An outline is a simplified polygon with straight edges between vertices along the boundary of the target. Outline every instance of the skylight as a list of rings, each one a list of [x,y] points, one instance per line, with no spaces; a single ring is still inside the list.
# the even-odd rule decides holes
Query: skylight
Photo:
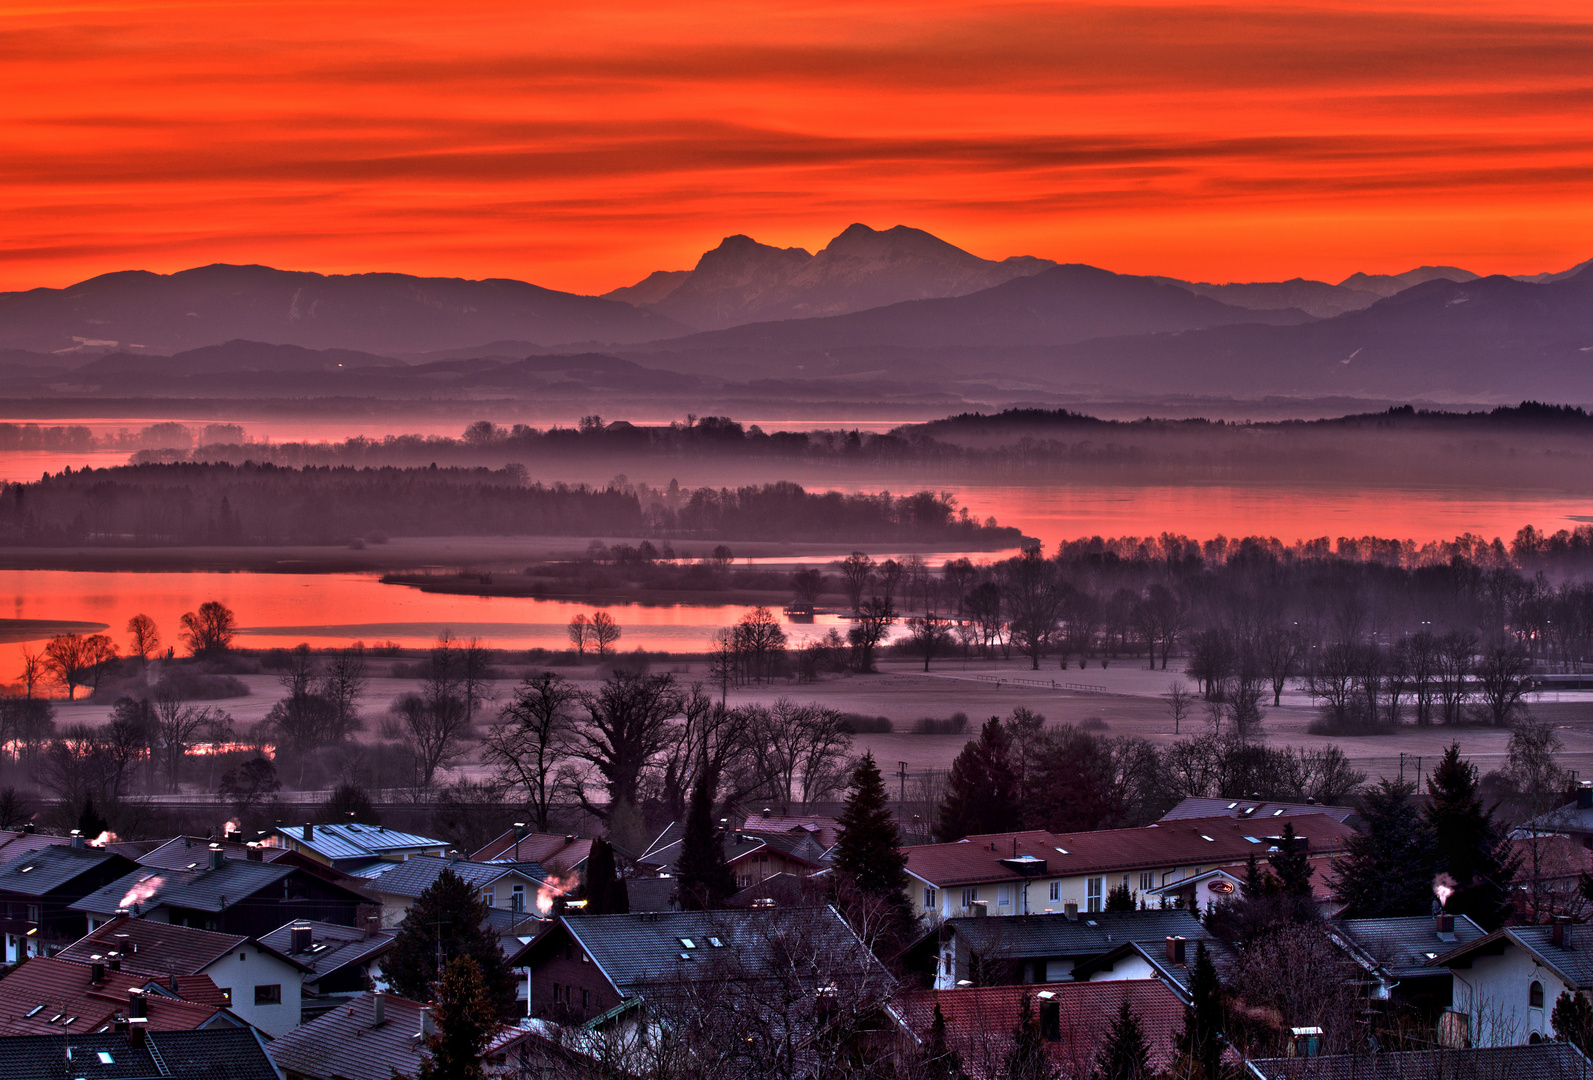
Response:
[[[41,1004],[34,1007],[23,1015],[28,1018],[36,1016],[44,1009],[44,1005]]]
[[[32,871],[36,866],[31,864],[21,868],[19,872],[24,874]]]
[[[1249,842],[1255,844],[1262,843],[1259,839],[1253,836],[1247,835],[1243,837]]]
[[[708,940],[712,948],[719,948],[723,947],[723,942],[717,937],[710,937]]]
[[[693,959],[691,953],[682,951],[679,955],[680,959],[690,961]]]
[[[697,946],[692,938],[682,937],[678,939],[682,945],[688,950],[697,948]]]
[[[1065,849],[1061,847],[1055,847],[1054,850],[1064,855],[1068,855],[1071,853]]]
[[[1279,808],[1273,812],[1272,816],[1276,817],[1283,815],[1285,811],[1284,808]]]
[[[1231,802],[1227,805],[1227,810],[1233,810],[1239,805],[1237,801]]]
[[[101,1064],[106,1065],[111,1065],[115,1063],[113,1057],[109,1052],[103,1051],[98,1051],[98,1058]]]
[[[1214,838],[1208,835],[1204,834],[1200,834],[1202,839],[1208,842],[1215,842]]]

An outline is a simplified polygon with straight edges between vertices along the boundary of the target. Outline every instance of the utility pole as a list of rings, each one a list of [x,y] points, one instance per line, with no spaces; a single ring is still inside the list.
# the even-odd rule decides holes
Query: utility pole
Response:
[[[905,784],[907,777],[907,761],[899,761],[899,766],[898,775],[900,779],[900,800],[901,804],[905,805]]]

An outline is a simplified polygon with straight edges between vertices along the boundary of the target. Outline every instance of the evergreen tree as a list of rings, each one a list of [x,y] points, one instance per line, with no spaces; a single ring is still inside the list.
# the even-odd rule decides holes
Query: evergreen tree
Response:
[[[1512,910],[1510,887],[1521,861],[1483,803],[1478,790],[1478,772],[1474,765],[1460,757],[1458,742],[1454,742],[1446,751],[1428,780],[1427,789],[1432,801],[1426,810],[1426,820],[1434,835],[1434,853],[1438,870],[1450,874],[1458,889],[1445,906],[1449,913],[1469,916],[1489,932],[1502,925]]]
[[[838,820],[838,835],[833,858],[834,873],[863,897],[884,905],[896,927],[905,930],[913,921],[906,894],[907,885],[906,860],[901,850],[899,828],[889,809],[884,784],[871,752],[866,752],[853,768],[846,804]]]
[[[1120,1003],[1118,1012],[1096,1061],[1095,1080],[1143,1080],[1151,1074],[1148,1050],[1139,1018],[1132,1012],[1126,991]]]
[[[106,818],[100,814],[95,805],[92,795],[86,796],[78,817],[76,828],[79,834],[87,841],[92,841],[109,830],[109,824]]]
[[[586,862],[584,896],[586,902],[584,913],[589,915],[612,914],[629,914],[628,893],[625,881],[618,876],[613,848],[603,837],[593,839]]]
[[[1205,1080],[1218,1080],[1223,1049],[1223,1011],[1220,987],[1213,963],[1203,941],[1197,943],[1196,958],[1190,981],[1191,1004],[1186,1007],[1185,1024],[1177,1039],[1177,1046],[1182,1055],[1200,1067]]]
[[[1433,898],[1432,881],[1438,871],[1434,855],[1432,830],[1411,800],[1414,786],[1384,779],[1379,785],[1367,790],[1362,797],[1363,830],[1350,839],[1346,855],[1334,862],[1339,899],[1347,904],[1350,918],[1408,916],[1430,913]]]
[[[427,1055],[416,1074],[416,1080],[486,1080],[482,1056],[489,1040],[499,1026],[493,1019],[497,1011],[479,966],[469,954],[458,956],[448,962],[439,986],[434,1011],[436,1030],[425,1042]]]
[[[484,925],[489,916],[487,907],[470,884],[446,867],[434,882],[417,897],[399,927],[392,946],[383,961],[383,975],[397,994],[417,1001],[430,1001],[440,975],[438,963],[439,952],[445,965],[455,957],[470,956],[476,963],[495,1015],[507,1016],[514,1007],[516,980],[501,949],[496,934]]]
[[[1593,1006],[1584,994],[1562,991],[1555,1003],[1551,1015],[1551,1024],[1558,1039],[1571,1043],[1585,1054],[1593,1047]]]
[[[1253,849],[1248,855],[1246,864],[1244,897],[1248,902],[1275,894],[1279,887],[1278,880],[1271,873],[1260,868],[1256,854]]]
[[[1110,912],[1123,912],[1134,911],[1136,907],[1135,896],[1126,884],[1119,884],[1113,886],[1108,890],[1104,910]]]
[[[1019,1017],[1012,1034],[1013,1046],[1006,1060],[1006,1080],[1045,1080],[1054,1074],[1047,1059],[1044,1041],[1029,993],[1024,992],[1020,999]]]
[[[968,742],[953,763],[948,779],[947,795],[941,805],[936,837],[942,842],[953,842],[969,835],[1010,830],[1020,816],[1021,807],[1017,774],[1012,765],[1010,736],[999,717],[993,717],[983,726],[978,740]]]
[[[717,772],[707,768],[700,770],[692,792],[678,866],[679,883],[677,896],[683,910],[709,910],[723,907],[725,902],[736,890],[734,877],[725,860],[723,840],[713,816],[714,797],[717,786]]]
[[[1291,897],[1310,897],[1312,888],[1312,869],[1307,845],[1297,837],[1293,823],[1286,822],[1277,852],[1268,856],[1268,862],[1277,876],[1278,887],[1283,895]]]

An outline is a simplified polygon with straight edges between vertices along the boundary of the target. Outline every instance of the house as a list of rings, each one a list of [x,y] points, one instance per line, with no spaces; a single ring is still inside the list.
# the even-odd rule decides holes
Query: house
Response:
[[[1164,953],[1167,941],[1184,941],[1184,956],[1192,963],[1197,943],[1204,941],[1214,948],[1214,940],[1196,916],[1187,911],[1154,909],[1143,911],[1030,915],[1007,918],[961,917],[944,920],[909,951],[909,961],[933,972],[933,988],[947,990],[966,985],[984,986],[1059,982],[1074,978],[1079,963],[1108,955],[1122,945],[1137,942]]]
[[[0,1037],[0,1080],[147,1080],[158,1077],[162,1080],[285,1080],[272,1062],[258,1033],[249,1027],[217,1027],[176,1031],[116,1030],[93,1034],[64,1035],[58,1034]]]
[[[413,857],[402,863],[379,863],[368,866],[358,873],[366,888],[377,894],[381,904],[381,926],[396,927],[418,897],[447,869],[471,885],[489,908],[501,909],[534,919],[549,907],[554,896],[562,895],[562,891],[550,883],[551,875],[537,863],[484,863],[422,855]]]
[[[5,941],[4,962],[14,964],[27,956],[47,955],[82,936],[89,928],[85,913],[73,905],[137,867],[132,861],[120,855],[84,845],[80,838],[74,838],[68,846],[51,846],[25,851],[0,867],[0,911]]]
[[[1527,822],[1512,832],[1512,837],[1519,839],[1555,835],[1568,837],[1585,848],[1593,851],[1593,782],[1584,781],[1578,785],[1573,801]]]
[[[381,980],[380,964],[382,957],[393,947],[394,935],[388,931],[347,927],[323,922],[288,923],[261,938],[259,944],[300,964],[300,993],[306,1009],[313,1009],[317,1016],[328,1008],[373,989],[386,989]]]
[[[382,826],[359,824],[306,824],[301,827],[276,826],[269,842],[274,846],[283,847],[339,870],[350,872],[377,862],[401,862],[418,855],[445,856],[449,854],[449,846],[445,841],[388,829]]]
[[[64,846],[71,846],[74,837],[37,833],[29,827],[20,830],[0,829],[0,864],[4,864],[22,855],[49,847]]]
[[[220,851],[211,850],[205,867],[193,870],[162,870],[140,867],[72,904],[72,910],[86,914],[95,928],[122,914],[253,938],[266,934],[289,921],[300,919],[334,922],[343,925],[363,925],[363,917],[377,915],[375,898],[293,866],[224,858]]]
[[[1593,1063],[1571,1043],[1546,1041],[1533,1044],[1487,1048],[1451,1049],[1347,1055],[1301,1056],[1250,1060],[1245,1063],[1246,1080],[1587,1080],[1593,1073]]]
[[[801,833],[811,836],[823,851],[827,851],[834,846],[839,836],[839,820],[833,816],[809,814],[775,813],[769,808],[764,808],[758,813],[747,815],[742,824],[742,831],[761,835],[787,833]]]
[[[1452,982],[1450,969],[1433,965],[1439,955],[1484,937],[1486,932],[1467,916],[1426,916],[1341,920],[1328,924],[1328,935],[1369,975],[1371,996],[1377,1000],[1395,1000],[1411,1006],[1434,1018],[1452,1004]]]
[[[225,996],[212,979],[203,975],[158,977],[113,970],[105,963],[81,964],[52,957],[34,957],[25,961],[0,980],[0,1035],[70,1035],[97,1032],[132,1017],[143,1017],[148,1031],[190,1030],[215,1025],[240,1026],[241,1019],[229,1013]]]
[[[1267,800],[1210,798],[1191,796],[1185,798],[1161,817],[1160,822],[1226,816],[1239,820],[1266,820],[1308,815],[1325,815],[1344,824],[1356,825],[1359,811],[1351,807],[1333,806],[1309,800],[1302,803]]]
[[[823,978],[828,985],[888,982],[890,978],[832,907],[812,909],[761,909],[590,916],[566,915],[552,921],[550,928],[522,949],[510,963],[529,972],[529,1015],[562,1022],[584,1023],[635,1007],[654,995],[669,996],[681,982],[706,979],[728,984],[754,978],[773,978],[790,957],[801,957],[801,978]]]
[[[559,877],[578,877],[584,873],[586,860],[591,850],[592,840],[572,834],[545,834],[529,832],[524,827],[517,827],[506,831],[472,854],[470,861],[486,863],[537,863],[550,874]]]
[[[206,976],[220,988],[230,1010],[239,1018],[275,1038],[301,1023],[299,986],[305,964],[266,943],[239,935],[221,933],[158,921],[121,916],[106,923],[58,953],[58,957],[83,964],[104,963],[121,972],[160,978]]]
[[[765,834],[725,830],[722,835],[725,860],[733,875],[738,888],[743,889],[780,874],[810,875],[826,868],[823,860],[826,850],[812,835],[803,831]],[[665,875],[676,876],[684,841],[684,825],[674,822],[658,837],[642,856],[642,861]]]
[[[1562,918],[1549,925],[1507,927],[1454,946],[1428,961],[1429,965],[1448,969],[1452,977],[1452,1012],[1470,1046],[1495,1047],[1553,1038],[1552,1009],[1561,992],[1593,991],[1593,927],[1573,924]]]
[[[1174,1037],[1181,1028],[1186,1006],[1164,983],[1154,980],[1127,980],[1107,982],[1066,982],[917,992],[897,1000],[895,1008],[905,1027],[921,1042],[931,1039],[937,1006],[944,1020],[946,1046],[957,1053],[965,1074],[972,1080],[1006,1080],[1008,1058],[1014,1048],[1014,1034],[1027,1007],[1032,1022],[1037,1024],[1049,1067],[1060,1080],[1087,1080],[1094,1074],[1097,1057],[1124,1000],[1139,1019],[1153,1073],[1160,1074],[1174,1060]]]
[[[395,1075],[414,1076],[425,1059],[422,1037],[432,1030],[430,1010],[422,1004],[379,991],[360,995],[272,1042],[267,1050],[286,1080],[391,1080]]]
[[[1252,853],[1264,859],[1281,841],[1281,827],[1223,816],[1154,823],[1142,828],[1059,834],[1039,830],[968,837],[958,843],[906,846],[909,903],[922,919],[950,918],[976,912],[1005,916],[1065,911],[1070,903],[1082,912],[1100,912],[1112,887],[1122,886],[1137,896],[1199,878],[1215,867],[1242,866]],[[1297,837],[1320,866],[1345,849],[1355,830],[1328,815],[1290,816]]]

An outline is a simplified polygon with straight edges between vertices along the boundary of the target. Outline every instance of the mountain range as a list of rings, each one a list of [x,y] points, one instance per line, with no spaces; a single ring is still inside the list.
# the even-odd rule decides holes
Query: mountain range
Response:
[[[1399,275],[1354,274],[1337,284],[1306,280],[1222,284],[1130,275],[1027,256],[988,261],[905,225],[879,230],[852,224],[816,253],[729,236],[688,270],[660,271],[601,297],[579,296],[506,279],[475,281],[390,274],[323,275],[252,266],[211,265],[165,276],[137,271],[104,275],[69,287],[0,294],[0,368],[14,396],[163,393],[177,395],[533,393],[614,389],[689,394],[731,383],[765,395],[798,382],[844,396],[848,383],[965,395],[1010,393],[1424,396],[1437,400],[1593,400],[1593,271],[1593,260],[1563,271],[1519,277],[1482,277],[1458,267],[1423,266]]]

